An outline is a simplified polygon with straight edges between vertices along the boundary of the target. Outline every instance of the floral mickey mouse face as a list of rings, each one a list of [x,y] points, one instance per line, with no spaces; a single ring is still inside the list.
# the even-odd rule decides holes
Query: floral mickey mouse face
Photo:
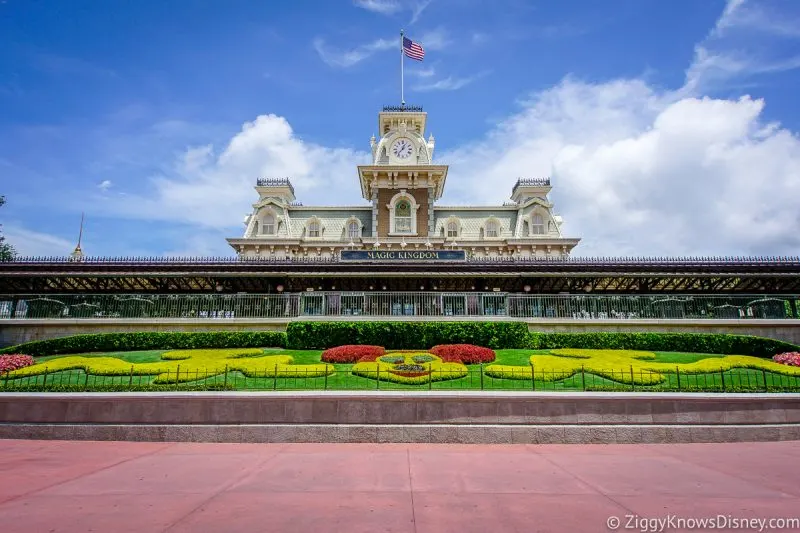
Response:
[[[408,384],[426,384],[432,381],[440,381],[460,378],[467,375],[467,367],[460,363],[446,363],[439,357],[426,352],[395,352],[383,355],[373,362],[360,362],[354,365],[352,369],[353,374],[369,378]]]

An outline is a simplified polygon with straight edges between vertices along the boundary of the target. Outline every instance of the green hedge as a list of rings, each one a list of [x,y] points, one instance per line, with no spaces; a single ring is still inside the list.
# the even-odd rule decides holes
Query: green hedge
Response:
[[[594,349],[621,349],[655,351],[686,352],[769,357],[781,352],[797,351],[800,347],[786,342],[762,337],[726,334],[682,333],[628,333],[606,332],[568,333],[551,333],[533,332],[528,335],[528,348],[535,349],[573,348]]]
[[[288,325],[287,332],[288,347],[294,349],[323,349],[343,345],[354,344],[377,345],[390,349],[427,349],[439,344],[473,344],[494,349],[509,348],[526,348],[528,329],[526,324],[518,322],[293,322]]]
[[[0,353],[22,353],[36,356],[69,353],[171,349],[267,347],[287,347],[293,349],[321,349],[350,344],[380,345],[390,349],[428,349],[438,344],[473,344],[494,349],[552,349],[556,348],[623,349],[746,355],[771,357],[777,353],[800,350],[796,345],[772,339],[743,335],[676,333],[618,333],[614,332],[564,333],[527,332],[527,324],[519,322],[294,322],[289,324],[286,332],[154,332],[87,334],[31,342],[2,349]]]
[[[69,353],[171,349],[219,348],[272,347],[286,347],[286,333],[280,332],[136,332],[126,333],[85,334],[25,343],[0,350],[0,353],[22,353],[35,356]]]

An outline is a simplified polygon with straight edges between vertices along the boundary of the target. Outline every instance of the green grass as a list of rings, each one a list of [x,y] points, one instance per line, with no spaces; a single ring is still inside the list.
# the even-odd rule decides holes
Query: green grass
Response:
[[[462,378],[416,385],[399,384],[383,380],[379,381],[353,375],[350,364],[337,364],[335,373],[326,377],[293,378],[247,377],[237,371],[206,377],[201,371],[197,373],[197,379],[174,387],[178,391],[184,386],[212,385],[219,386],[223,384],[238,390],[498,390],[545,391],[616,390],[696,390],[717,391],[726,390],[800,390],[800,378],[752,369],[737,369],[719,373],[693,374],[673,373],[665,374],[666,381],[657,385],[633,387],[610,379],[589,373],[580,373],[554,381],[493,378],[484,374],[480,365],[469,365],[469,375]],[[151,384],[156,376],[107,376],[87,375],[81,370],[70,370],[23,378],[0,380],[0,388],[31,387],[45,389],[51,386],[95,387],[112,385],[141,387]],[[157,362],[164,350],[71,354],[87,357],[114,356],[131,363]],[[535,353],[548,353],[548,350],[530,350],[510,349],[497,351],[496,363],[517,366],[528,365],[530,356]],[[677,366],[710,357],[723,357],[717,354],[708,354],[669,352],[656,352],[656,361],[673,363]],[[320,363],[321,350],[297,350],[267,349],[265,355],[276,353],[291,355],[296,364]],[[62,356],[39,357],[37,361],[48,361]]]

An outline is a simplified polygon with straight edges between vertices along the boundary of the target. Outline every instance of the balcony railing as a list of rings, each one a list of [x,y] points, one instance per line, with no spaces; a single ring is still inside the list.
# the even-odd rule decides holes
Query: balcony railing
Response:
[[[637,295],[616,296],[602,295],[535,295],[489,292],[475,293],[431,291],[409,292],[321,292],[266,294],[173,294],[151,295],[128,294],[104,295],[0,295],[0,319],[165,318],[201,319],[335,317],[346,319],[365,317],[405,319],[443,317],[604,320],[659,319],[800,319],[800,295],[689,296]]]

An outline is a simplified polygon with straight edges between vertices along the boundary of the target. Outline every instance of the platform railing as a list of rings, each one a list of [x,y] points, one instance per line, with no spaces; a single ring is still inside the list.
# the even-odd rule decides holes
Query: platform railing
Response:
[[[234,319],[265,319],[319,317],[334,317],[344,319],[358,319],[364,317],[410,319],[415,317],[430,318],[470,317],[479,318],[607,320],[656,319],[737,319],[800,319],[800,295],[728,295],[724,296],[672,295],[537,295],[521,293],[425,291],[412,292],[368,291],[362,292],[314,292],[265,294],[167,294],[153,295],[131,294],[0,295],[0,321],[11,319],[155,319],[159,318],[219,320]]]

